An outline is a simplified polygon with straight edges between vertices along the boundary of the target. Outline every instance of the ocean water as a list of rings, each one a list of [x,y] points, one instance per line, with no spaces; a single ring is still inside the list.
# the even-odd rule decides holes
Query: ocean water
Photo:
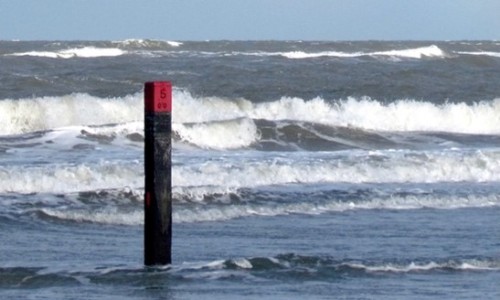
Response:
[[[500,299],[500,41],[382,42],[221,41],[183,42],[149,40],[116,41],[0,41],[0,299],[472,299]],[[143,266],[143,203],[144,183],[143,144],[143,82],[169,79],[173,84],[173,263],[169,266],[148,268]]]

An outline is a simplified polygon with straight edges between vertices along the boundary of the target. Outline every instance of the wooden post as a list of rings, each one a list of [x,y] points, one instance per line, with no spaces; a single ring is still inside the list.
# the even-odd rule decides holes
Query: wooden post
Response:
[[[171,121],[172,99],[172,86],[170,82],[146,82],[144,91],[145,107],[145,161],[145,193],[144,206],[145,212],[144,235],[144,260],[146,266],[171,264],[172,209],[171,176]]]

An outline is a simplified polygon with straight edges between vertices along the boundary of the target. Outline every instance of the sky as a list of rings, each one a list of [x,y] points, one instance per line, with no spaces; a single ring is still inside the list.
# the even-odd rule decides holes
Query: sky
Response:
[[[500,0],[0,0],[0,40],[116,40],[129,39],[192,40],[418,40],[500,40]]]

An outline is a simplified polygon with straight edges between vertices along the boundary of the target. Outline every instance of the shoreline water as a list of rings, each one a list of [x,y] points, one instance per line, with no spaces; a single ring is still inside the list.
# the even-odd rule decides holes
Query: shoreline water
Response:
[[[318,42],[240,41],[182,42],[143,40],[118,41],[0,42],[0,235],[0,297],[11,298],[91,299],[262,298],[268,299],[339,298],[370,299],[499,298],[500,260],[498,233],[500,154],[500,85],[500,43],[495,41],[429,42]],[[163,268],[143,267],[143,82],[158,79],[174,81],[173,127],[173,265]]]

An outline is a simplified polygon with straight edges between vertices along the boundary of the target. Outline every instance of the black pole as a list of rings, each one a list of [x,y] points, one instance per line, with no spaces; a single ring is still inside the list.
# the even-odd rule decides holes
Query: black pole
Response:
[[[145,105],[145,193],[144,205],[145,211],[144,236],[144,260],[146,266],[171,264],[172,209],[171,184],[171,129],[172,87],[170,82],[146,82],[144,91]]]

